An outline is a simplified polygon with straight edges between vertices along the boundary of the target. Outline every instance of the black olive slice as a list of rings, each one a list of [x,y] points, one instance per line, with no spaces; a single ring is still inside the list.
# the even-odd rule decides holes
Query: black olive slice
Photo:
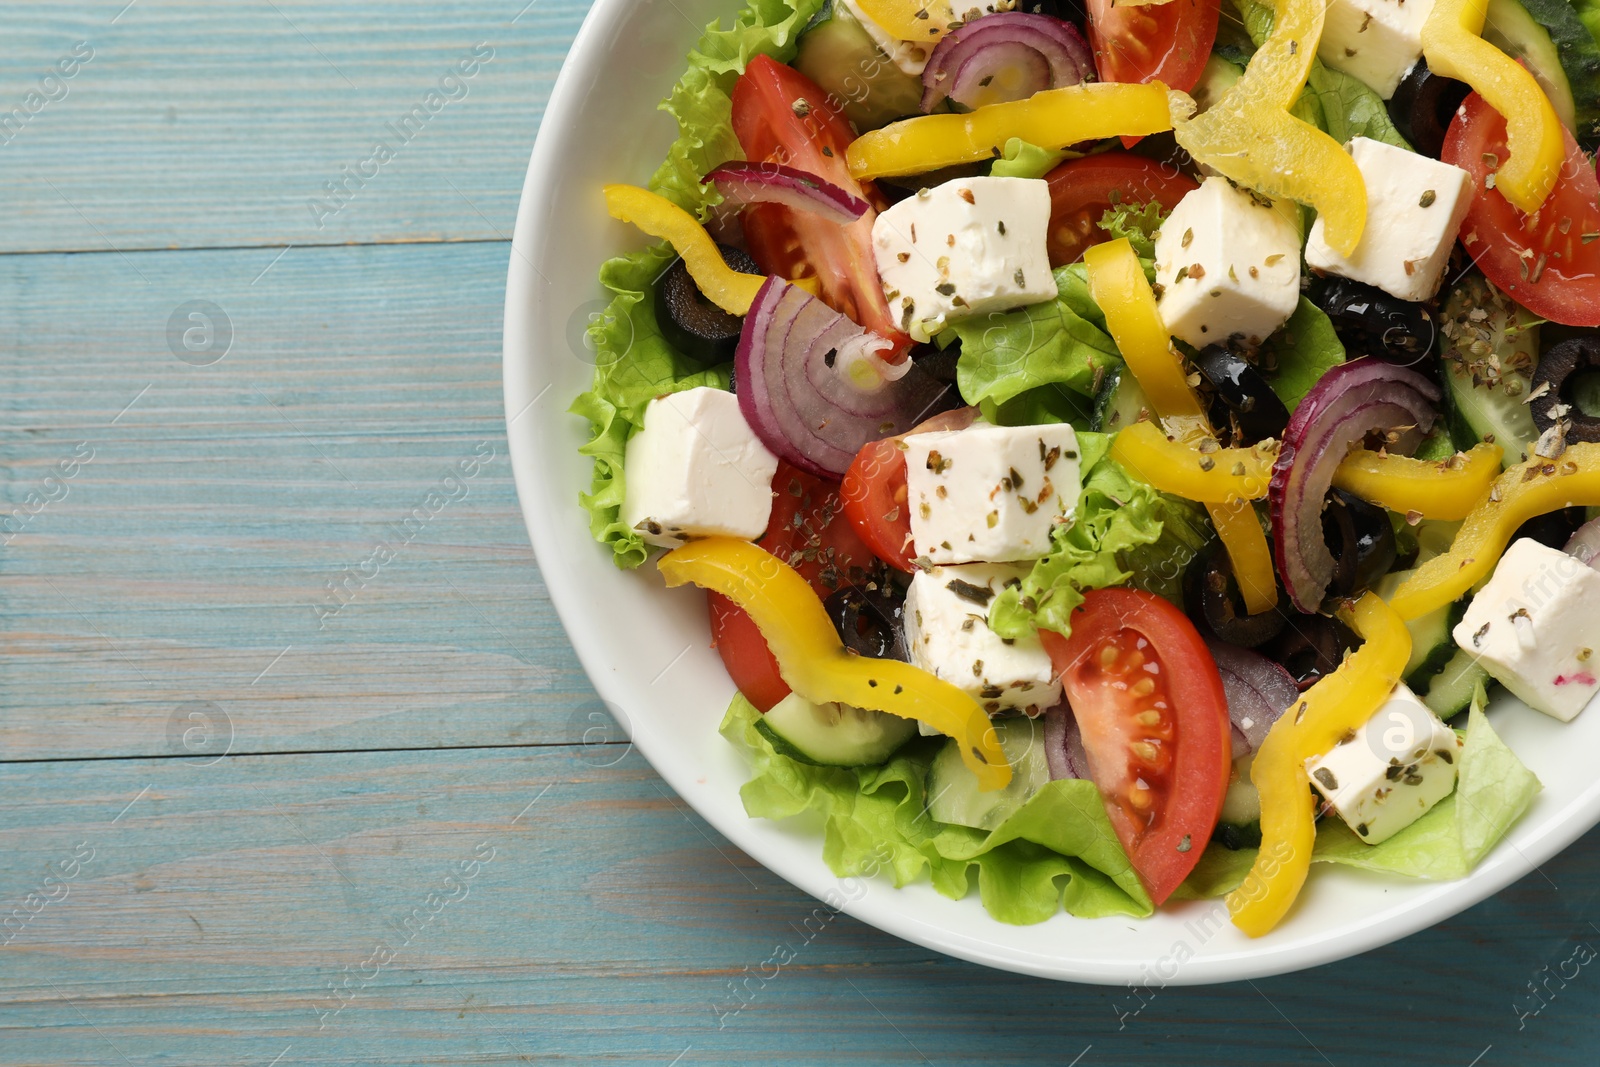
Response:
[[[743,325],[743,317],[730,314],[713,303],[702,294],[680,257],[659,277],[655,285],[655,307],[658,324],[664,338],[671,347],[690,359],[706,365],[727,362],[733,358]],[[725,262],[733,269],[747,273],[761,273],[753,260],[745,251],[719,243],[718,247]]]
[[[1334,490],[1330,494],[1323,516],[1324,538],[1335,561],[1334,575],[1329,588],[1329,596],[1345,597],[1367,588],[1391,569],[1395,563],[1397,551],[1395,535],[1386,510],[1341,490]]]
[[[877,583],[871,583],[875,588],[863,586],[844,586],[823,601],[828,614],[846,647],[864,656],[909,661],[904,629],[904,600],[897,590],[888,589]]]
[[[1575,506],[1537,516],[1524,523],[1512,534],[1511,542],[1527,537],[1554,549],[1563,549],[1576,531],[1586,520],[1586,508]]]
[[[1218,402],[1225,407],[1230,419],[1214,417],[1213,421],[1220,425],[1235,424],[1245,439],[1241,444],[1281,437],[1289,422],[1289,412],[1263,376],[1254,366],[1222,345],[1210,345],[1199,352],[1194,361],[1195,368],[1211,388]]]
[[[1566,441],[1600,442],[1600,419],[1586,413],[1577,407],[1567,387],[1577,372],[1600,367],[1600,337],[1592,336],[1573,337],[1554,346],[1540,356],[1532,378],[1530,411],[1535,425],[1542,433],[1552,428],[1557,420],[1557,403],[1566,407],[1559,417],[1567,423]]]
[[[1286,624],[1277,638],[1259,650],[1281,664],[1294,678],[1301,691],[1308,689],[1317,681],[1336,670],[1342,661],[1346,652],[1360,646],[1361,639],[1337,619],[1319,615],[1294,612],[1287,615]]]
[[[1388,105],[1390,115],[1398,130],[1418,152],[1433,158],[1439,158],[1449,125],[1455,113],[1470,91],[1468,84],[1435,74],[1430,71],[1424,59],[1419,59],[1398,86]]]
[[[1256,647],[1274,638],[1284,626],[1284,617],[1276,608],[1254,615],[1247,614],[1226,550],[1218,541],[1206,548],[1185,573],[1184,603],[1187,611],[1203,631],[1211,633],[1224,642],[1242,647]]]
[[[1342,341],[1357,354],[1369,354],[1386,362],[1436,375],[1437,360],[1431,359],[1437,338],[1437,326],[1432,315],[1424,305],[1402,300],[1374,287],[1345,278],[1329,275],[1314,279],[1307,294],[1310,301],[1327,313]]]

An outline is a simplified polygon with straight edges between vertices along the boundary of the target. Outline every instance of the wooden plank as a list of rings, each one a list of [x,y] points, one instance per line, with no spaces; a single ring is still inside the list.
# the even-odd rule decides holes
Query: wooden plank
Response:
[[[0,759],[208,752],[232,752],[532,743],[579,739],[600,707],[554,615],[532,559],[511,479],[499,381],[499,327],[507,244],[297,249],[204,252],[0,257],[0,331],[14,342],[0,352],[0,649]],[[168,341],[172,313],[199,298],[218,306],[213,350],[176,357]],[[567,418],[553,396],[525,417]],[[200,367],[220,349],[226,320],[234,341],[223,359]]]
[[[745,859],[675,801],[638,757],[616,749],[234,756],[208,766],[176,758],[0,766],[7,814],[0,832],[0,925],[22,908],[0,938],[0,1043],[6,1064],[217,1064],[549,1062],[826,1064],[920,1062],[1142,1064],[1155,1061],[1236,1064],[1417,1062],[1467,1064],[1493,1045],[1484,1063],[1592,1064],[1600,991],[1590,968],[1564,963],[1600,937],[1589,923],[1600,879],[1599,833],[1491,902],[1397,945],[1314,972],[1223,987],[1134,993],[1019,978],[947,959],[836,916]],[[1543,1010],[1520,1019],[1527,981],[1549,982]],[[795,954],[787,964],[770,962],[780,944]]]
[[[0,175],[8,203],[0,251],[87,250],[424,240],[451,241],[509,237],[533,135],[561,61],[589,5],[588,0],[537,0],[519,14],[527,0],[387,0],[331,4],[309,0],[224,5],[202,0],[101,0],[71,5],[37,0],[5,4],[5,48],[0,56]],[[332,199],[324,183],[344,183],[341,199]]]

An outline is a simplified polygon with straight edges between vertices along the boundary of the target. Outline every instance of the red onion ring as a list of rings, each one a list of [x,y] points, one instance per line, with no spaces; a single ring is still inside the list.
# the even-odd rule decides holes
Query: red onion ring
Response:
[[[1044,747],[1051,780],[1068,779],[1091,779],[1087,755],[1082,743],[1080,730],[1069,707],[1064,702],[1044,712]]]
[[[929,113],[946,98],[968,107],[978,106],[983,90],[990,88],[995,78],[1016,78],[1016,92],[1005,95],[1010,99],[1024,99],[1037,91],[1079,84],[1096,76],[1092,50],[1076,25],[1048,16],[1020,11],[1008,11],[983,16],[945,35],[930,55],[922,76],[924,87],[921,110]]]
[[[772,162],[730,162],[722,164],[705,175],[703,181],[714,183],[727,205],[738,208],[755,203],[776,203],[801,211],[808,211],[842,224],[861,218],[870,207],[866,201],[829,182],[800,169]]]
[[[1321,514],[1335,470],[1350,448],[1370,433],[1411,425],[1389,449],[1400,454],[1411,453],[1437,420],[1438,387],[1415,372],[1365,356],[1328,370],[1292,414],[1269,488],[1276,564],[1292,601],[1301,612],[1319,611],[1333,574],[1334,561],[1322,534]]]
[[[825,303],[779,277],[771,276],[762,286],[746,316],[735,358],[735,377],[741,410],[755,434],[776,454],[810,473],[833,477],[841,475],[866,443],[909,431],[942,404],[952,386],[937,381],[910,362],[887,364],[878,354],[892,350],[893,342],[863,329]]]
[[[1301,697],[1294,679],[1283,666],[1256,652],[1221,642],[1208,640],[1207,644],[1217,665],[1226,694],[1233,735],[1233,756],[1235,760],[1258,749],[1272,726],[1282,714]]]

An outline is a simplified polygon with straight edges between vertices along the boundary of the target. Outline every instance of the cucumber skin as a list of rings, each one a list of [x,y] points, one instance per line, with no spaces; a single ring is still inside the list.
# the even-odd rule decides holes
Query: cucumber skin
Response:
[[[1430,680],[1430,687],[1427,691],[1415,690],[1420,700],[1443,721],[1464,712],[1471,702],[1474,687],[1478,681],[1488,682],[1490,675],[1464,651],[1459,651],[1448,664]]]
[[[1216,824],[1211,840],[1232,851],[1236,851],[1260,848],[1262,839],[1259,821],[1246,824],[1225,823],[1220,821]]]
[[[900,738],[894,741],[892,732],[888,738],[888,747],[881,757],[860,762],[840,762],[823,760],[810,755],[783,736],[769,724],[767,717],[763,716],[755,724],[756,729],[772,746],[776,753],[806,765],[846,769],[859,766],[877,766],[887,761],[917,733],[913,720],[902,720],[909,725],[907,729],[900,731]]]
[[[1568,0],[1519,0],[1530,17],[1544,29],[1557,51],[1562,72],[1568,81],[1576,113],[1575,138],[1586,148],[1593,148],[1600,139],[1600,41]]]

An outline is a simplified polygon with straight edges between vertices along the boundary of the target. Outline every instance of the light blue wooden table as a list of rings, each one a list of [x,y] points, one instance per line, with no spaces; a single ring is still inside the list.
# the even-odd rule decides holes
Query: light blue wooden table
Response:
[[[613,734],[556,621],[525,538],[509,474],[499,390],[499,322],[509,235],[527,154],[555,73],[585,11],[582,1],[53,0],[0,6],[0,1065],[161,1064],[776,1063],[1593,1064],[1600,1062],[1600,971],[1571,965],[1600,943],[1600,834],[1495,899],[1394,947],[1291,977],[1156,995],[1022,979],[944,958],[838,916],[781,972],[747,982],[814,904],[719,839]],[[331,212],[325,191],[475,47],[493,54],[377,176]],[[360,591],[334,614],[329,590],[355,571]],[[447,482],[450,468],[475,457],[474,477]],[[381,541],[395,552],[380,568],[366,563]]]

